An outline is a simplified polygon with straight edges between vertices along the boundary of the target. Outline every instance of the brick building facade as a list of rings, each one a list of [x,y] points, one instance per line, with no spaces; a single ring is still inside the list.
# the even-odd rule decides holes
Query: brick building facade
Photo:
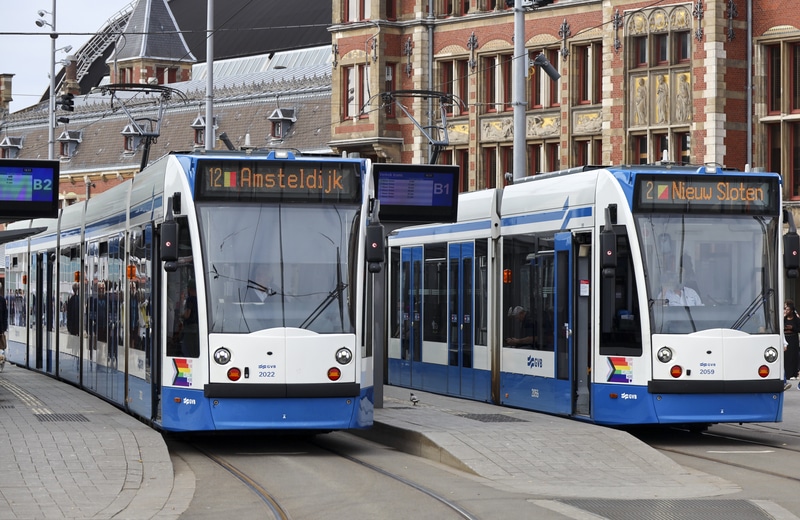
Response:
[[[445,107],[447,135],[437,140],[448,142],[438,161],[461,164],[465,174],[464,191],[502,185],[513,160],[513,101],[525,99],[526,174],[586,164],[650,163],[663,160],[693,164],[713,163],[740,169],[749,167],[783,172],[789,198],[800,197],[800,45],[800,15],[787,0],[697,0],[693,2],[598,0],[562,0],[527,11],[524,17],[525,50],[532,58],[542,52],[562,76],[556,83],[536,67],[526,80],[526,93],[518,96],[512,89],[515,22],[514,10],[498,0],[436,0],[432,2],[397,0],[333,0],[332,148],[385,160],[426,163],[430,157],[430,141],[421,129],[442,127],[438,97],[401,98],[411,116],[391,105],[387,91],[434,91],[452,95],[457,101]]]

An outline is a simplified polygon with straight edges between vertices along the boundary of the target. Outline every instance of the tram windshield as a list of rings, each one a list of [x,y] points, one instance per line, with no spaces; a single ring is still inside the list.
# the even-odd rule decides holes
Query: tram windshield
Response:
[[[739,330],[751,333],[777,333],[780,306],[778,300],[778,275],[776,267],[778,220],[771,216],[648,214],[636,218],[646,270],[649,309],[653,333],[688,333],[717,328]]]
[[[351,284],[355,234],[359,209],[354,205],[309,205],[297,204],[220,206],[202,204],[198,209],[205,265],[208,301],[209,331],[220,333],[245,333],[277,327],[301,328],[320,333],[354,333],[354,297]]]

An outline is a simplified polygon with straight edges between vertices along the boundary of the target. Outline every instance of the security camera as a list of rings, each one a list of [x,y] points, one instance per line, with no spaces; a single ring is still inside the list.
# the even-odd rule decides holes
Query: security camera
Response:
[[[35,24],[39,27],[43,27],[46,23],[43,19],[39,19],[35,21]]]
[[[542,68],[545,72],[553,81],[557,81],[561,76],[559,72],[555,69],[547,59],[543,53],[539,53],[533,61],[534,65]]]

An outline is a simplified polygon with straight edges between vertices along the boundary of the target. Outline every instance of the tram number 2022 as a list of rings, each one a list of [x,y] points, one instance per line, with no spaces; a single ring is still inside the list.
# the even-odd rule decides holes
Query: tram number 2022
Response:
[[[260,364],[258,367],[259,371],[258,372],[258,378],[273,378],[276,376],[276,372],[273,370],[269,370],[277,367],[274,365],[268,365]]]

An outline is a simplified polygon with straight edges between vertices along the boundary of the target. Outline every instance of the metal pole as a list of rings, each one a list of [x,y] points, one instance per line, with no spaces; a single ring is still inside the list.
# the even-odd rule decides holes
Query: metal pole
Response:
[[[55,124],[55,111],[56,107],[55,98],[55,62],[56,42],[58,35],[56,31],[56,0],[53,0],[52,5],[51,45],[50,66],[49,108],[48,154],[48,159],[53,161],[55,154],[55,138],[54,134]]]
[[[208,0],[207,25],[207,70],[205,132],[205,150],[209,151],[213,149],[215,138],[214,134],[213,113],[213,71],[214,31],[214,0]]]
[[[753,164],[753,82],[752,78],[753,72],[753,38],[752,25],[753,21],[752,6],[752,0],[747,0],[747,61],[746,85],[747,95],[747,127],[746,150],[746,161],[752,170]]]
[[[527,163],[526,142],[526,110],[527,104],[525,86],[525,74],[524,67],[527,67],[527,58],[525,54],[525,44],[524,11],[521,4],[521,0],[514,0],[514,52],[512,66],[512,94],[513,116],[513,177],[514,181],[524,178],[526,174]]]

